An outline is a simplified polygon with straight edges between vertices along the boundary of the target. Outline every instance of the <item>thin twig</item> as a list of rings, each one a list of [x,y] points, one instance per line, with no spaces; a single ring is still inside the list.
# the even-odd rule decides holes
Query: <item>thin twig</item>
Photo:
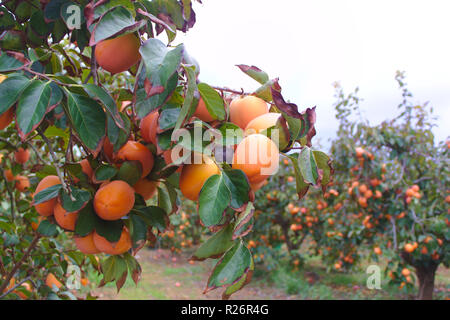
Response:
[[[44,164],[45,164],[45,163],[44,159],[43,159],[38,151],[35,147],[30,141],[25,141],[27,142],[23,142],[25,143],[32,148],[35,153],[38,159]]]
[[[46,79],[55,83],[61,86],[72,86],[73,84],[64,83],[54,79],[50,77],[45,74],[35,71],[27,67],[24,66],[18,69],[19,70],[23,70],[38,76],[39,77]]]
[[[72,201],[76,200],[72,195],[70,190],[64,180],[63,174],[62,173],[59,167],[58,161],[56,157],[56,155],[52,147],[50,142],[40,128],[37,128],[37,130],[40,135],[44,141],[46,143],[49,150],[50,155],[55,165],[55,167],[56,171],[61,183],[64,190],[70,197]]]
[[[6,296],[10,293],[12,292],[19,287],[24,283],[27,281],[28,281],[32,278],[29,276],[27,277],[21,281],[5,292],[1,295],[0,294],[0,299]]]
[[[213,89],[218,90],[222,92],[228,92],[241,95],[250,95],[250,93],[246,93],[242,87],[241,90],[241,91],[236,90],[227,88],[220,87],[214,86],[212,86]]]
[[[15,264],[13,268],[5,278],[3,283],[0,287],[0,292],[4,292],[5,288],[8,286],[11,279],[26,259],[27,259],[31,252],[35,247],[41,236],[40,234],[36,234],[27,250],[20,260]],[[2,297],[1,295],[0,298]]]

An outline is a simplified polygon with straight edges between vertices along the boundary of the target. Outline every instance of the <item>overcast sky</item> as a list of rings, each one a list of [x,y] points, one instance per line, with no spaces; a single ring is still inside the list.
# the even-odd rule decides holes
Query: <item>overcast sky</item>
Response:
[[[401,97],[394,78],[396,70],[406,70],[407,82],[416,102],[430,101],[439,119],[439,127],[434,131],[440,141],[450,135],[448,121],[450,114],[450,0],[373,0],[203,0],[203,5],[194,4],[197,15],[197,23],[186,36],[180,35],[178,40],[184,42],[190,54],[199,61],[201,69],[200,80],[213,85],[235,88],[243,87],[247,92],[256,89],[259,85],[233,65],[240,64],[255,65],[267,72],[271,78],[279,77],[284,97],[297,104],[302,109],[316,105],[318,118],[317,125],[318,136],[324,145],[335,133],[337,126],[332,105],[335,100],[332,82],[339,81],[347,92],[359,86],[364,114],[374,125],[397,114],[397,107]]]

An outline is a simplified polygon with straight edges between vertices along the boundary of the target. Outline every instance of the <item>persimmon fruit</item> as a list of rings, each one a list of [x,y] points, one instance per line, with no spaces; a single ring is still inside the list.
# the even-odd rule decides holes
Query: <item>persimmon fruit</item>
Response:
[[[17,163],[22,164],[26,163],[29,159],[30,157],[30,153],[28,149],[24,149],[21,147],[17,149],[14,154],[15,160]]]
[[[278,170],[279,158],[279,151],[277,146],[272,140],[261,134],[252,134],[243,139],[238,145],[234,154],[232,167],[235,169],[240,169],[246,174],[251,184],[259,183],[263,181]]]
[[[134,33],[128,33],[128,34],[111,39],[101,41],[96,45],[95,52],[95,57],[99,66],[113,74],[124,72],[137,63],[141,58],[139,51],[140,45],[140,40]]]
[[[53,198],[44,202],[34,205],[37,212],[42,216],[49,216],[53,214],[54,210],[54,208],[57,202],[57,198]],[[37,186],[34,194],[33,195],[33,199],[34,201],[34,196],[45,189],[46,189],[50,187],[61,183],[60,179],[57,176],[53,175],[49,175],[42,179]]]
[[[218,167],[211,159],[207,158],[207,160],[203,160],[203,163],[199,164],[188,164],[184,165],[181,172],[179,184],[182,194],[187,198],[194,201],[198,200],[199,195],[202,188],[207,179],[213,175],[221,173]]]
[[[78,212],[73,212],[69,213],[64,209],[60,203],[56,203],[54,210],[54,215],[55,219],[59,226],[66,230],[73,231],[75,230],[75,227],[78,216]]]
[[[112,255],[118,255],[127,252],[132,246],[131,238],[129,233],[127,229],[123,228],[121,235],[119,239],[115,244],[109,241],[94,231],[93,236],[94,243],[96,248],[102,252]]]
[[[140,194],[144,199],[144,200],[148,200],[153,197],[156,193],[159,182],[155,181],[152,181],[145,178],[141,178],[133,187],[136,193]]]
[[[153,167],[154,163],[154,158],[152,153],[147,147],[140,143],[135,141],[130,140],[117,152],[116,159],[124,161],[131,161],[135,160],[140,162],[142,166],[142,178],[148,175]]]
[[[253,96],[247,96],[243,97],[239,97],[233,100],[230,105],[229,109],[230,113],[230,121],[238,126],[242,129],[245,129],[248,124],[255,118],[264,114],[268,113],[268,108],[266,102],[260,98]]]
[[[95,233],[90,233],[89,235],[82,237],[75,237],[74,240],[76,246],[79,251],[85,254],[96,254],[101,252],[95,245],[93,237]]]
[[[9,126],[9,125],[12,121],[14,116],[14,112],[13,108],[11,108],[7,110],[7,111],[0,115],[0,130],[2,130]]]
[[[128,214],[133,207],[135,200],[134,189],[127,183],[121,180],[117,180],[109,183],[97,190],[94,199],[94,209],[99,217],[105,220],[117,220]]]

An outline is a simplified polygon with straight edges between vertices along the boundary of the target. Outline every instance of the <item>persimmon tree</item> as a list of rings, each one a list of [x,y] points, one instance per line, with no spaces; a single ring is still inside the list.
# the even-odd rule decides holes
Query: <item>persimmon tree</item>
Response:
[[[412,287],[414,282],[412,270],[416,272],[419,289],[418,299],[432,299],[435,273],[441,263],[448,267],[449,261],[449,214],[448,143],[436,143],[432,132],[433,120],[428,105],[415,105],[404,81],[404,74],[399,72],[396,78],[402,93],[402,100],[398,107],[399,115],[376,126],[372,126],[361,116],[357,91],[346,96],[341,88],[337,87],[337,117],[340,121],[339,130],[330,151],[333,155],[335,166],[335,182],[325,194],[321,204],[312,210],[319,222],[311,232],[317,244],[317,251],[329,265],[339,270],[347,270],[355,267],[361,258],[369,255],[372,260],[377,261],[382,257],[387,259],[386,275],[390,277],[391,282],[403,287]]]
[[[219,258],[206,285],[205,292],[222,286],[225,299],[249,282],[254,268],[254,261],[245,239],[254,224],[254,192],[276,172],[279,156],[294,149],[302,152],[288,155],[296,172],[296,191],[303,198],[310,186],[326,186],[331,171],[328,156],[310,149],[316,120],[314,107],[301,112],[296,105],[285,101],[277,78],[271,79],[266,73],[254,66],[238,65],[242,71],[260,83],[260,87],[252,93],[209,85],[199,80],[200,66],[182,44],[174,45],[177,33],[188,31],[196,22],[191,0],[117,1],[17,1],[2,2],[0,72],[6,77],[0,85],[0,118],[8,133],[3,135],[6,144],[25,144],[36,151],[35,167],[30,172],[30,185],[19,214],[22,220],[42,218],[35,234],[27,225],[11,230],[20,243],[13,244],[26,249],[20,258],[12,256],[11,242],[3,242],[2,259],[8,261],[1,270],[3,278],[0,293],[8,286],[11,278],[29,262],[30,256],[49,241],[61,251],[65,245],[74,246],[95,265],[95,255],[107,254],[98,267],[104,278],[99,285],[114,281],[119,291],[129,274],[137,284],[142,270],[134,256],[146,243],[169,229],[170,216],[178,214],[180,206],[179,193],[196,202],[199,222],[213,234],[195,252],[192,259]],[[263,120],[256,128],[247,126],[253,120],[270,112],[278,114],[275,122]],[[59,295],[65,287],[52,275],[47,282]],[[10,226],[14,218],[12,212],[2,212],[2,220]],[[61,237],[73,238],[69,245]],[[252,162],[249,155],[256,155]]]

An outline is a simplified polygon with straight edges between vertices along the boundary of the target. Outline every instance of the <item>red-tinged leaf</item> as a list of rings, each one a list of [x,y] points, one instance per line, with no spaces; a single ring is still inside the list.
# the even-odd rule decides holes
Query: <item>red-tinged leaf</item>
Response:
[[[249,269],[237,282],[230,286],[223,292],[222,297],[223,300],[228,300],[232,294],[236,292],[241,289],[251,281],[253,275],[254,269],[254,262],[252,257],[251,265]]]
[[[142,15],[143,15],[156,24],[158,24],[169,30],[171,32],[175,32],[175,30],[168,24],[164,21],[158,18],[150,13],[147,12],[142,10],[143,9],[138,8],[136,12]]]
[[[238,241],[234,246],[229,249],[217,263],[212,272],[208,280],[204,293],[206,293],[219,287],[229,287],[239,282],[245,274],[247,274],[251,269],[253,262],[251,254],[249,250],[242,241]]]
[[[237,219],[234,227],[232,240],[245,237],[252,229],[253,227],[253,222],[252,217],[253,219],[254,209],[255,209],[253,203],[248,203],[246,210],[240,213]]]
[[[148,98],[157,94],[160,94],[164,92],[165,88],[162,86],[153,86],[151,82],[147,77],[144,82],[144,88],[146,92]]]
[[[305,121],[304,122],[305,125],[301,128],[303,129],[299,136],[299,137],[304,139],[305,140],[304,145],[311,147],[311,142],[312,138],[316,135],[315,125],[316,119],[315,107],[311,108],[307,108],[303,113]]]
[[[237,67],[243,72],[255,80],[264,85],[265,84],[269,81],[269,78],[267,74],[256,66],[254,66],[242,65],[237,65]]]
[[[334,169],[332,165],[332,160],[329,156],[324,153],[320,151],[313,151],[313,154],[318,167],[319,175],[318,184],[320,184],[322,188],[322,191],[325,192],[328,185],[332,180],[333,175],[334,173]]]
[[[298,108],[296,104],[292,103],[287,103],[284,99],[280,91],[274,89],[274,87],[271,87],[271,89],[273,101],[279,110],[291,117],[299,119],[303,119],[303,115],[298,111]]]
[[[94,21],[94,2],[90,2],[85,6],[84,11],[84,15],[86,20],[86,24],[88,28],[91,26]]]
[[[122,288],[125,283],[127,278],[128,272],[129,271],[125,270],[122,275],[117,281],[116,279],[116,284],[117,292],[118,294],[121,288]]]

